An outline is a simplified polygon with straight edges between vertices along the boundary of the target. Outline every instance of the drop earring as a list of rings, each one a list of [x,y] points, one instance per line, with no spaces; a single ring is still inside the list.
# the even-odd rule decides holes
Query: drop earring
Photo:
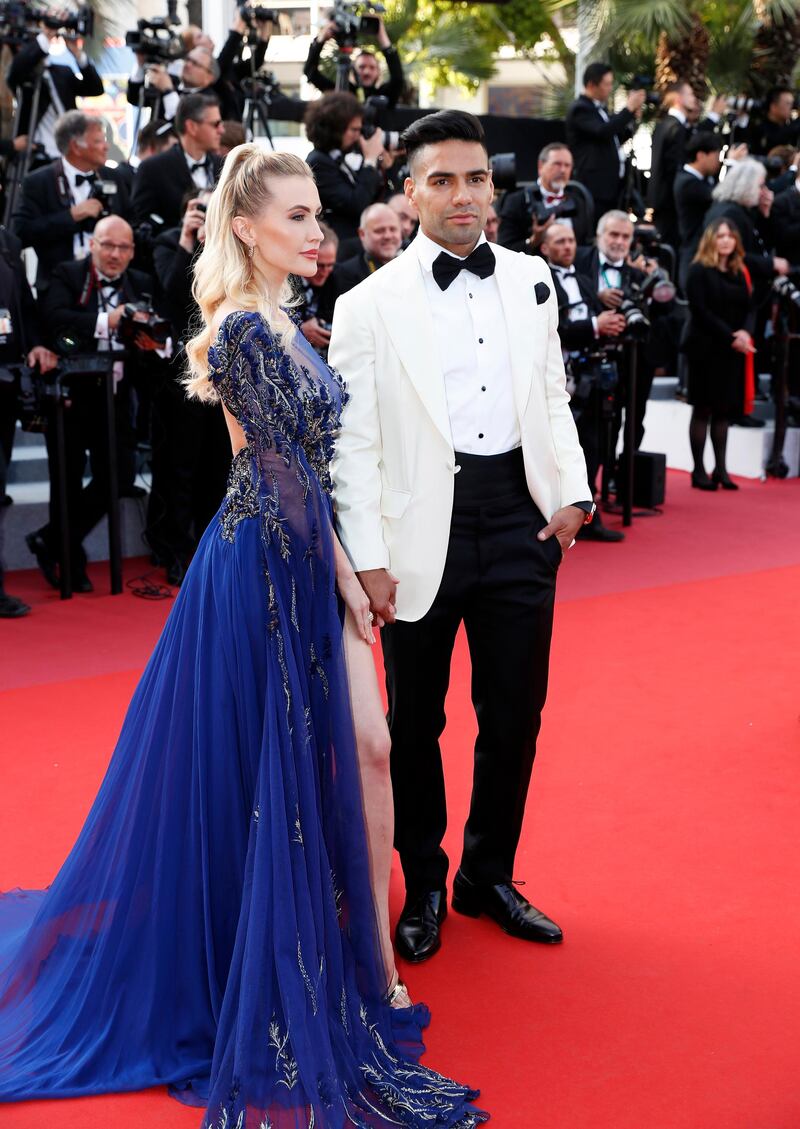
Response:
[[[248,248],[248,257],[252,260],[254,256],[254,252],[255,248],[254,245],[249,245]]]

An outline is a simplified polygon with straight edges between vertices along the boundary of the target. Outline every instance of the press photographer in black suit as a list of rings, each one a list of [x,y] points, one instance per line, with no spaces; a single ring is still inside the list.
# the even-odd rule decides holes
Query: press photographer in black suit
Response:
[[[675,177],[685,164],[687,147],[694,132],[692,121],[697,115],[699,107],[695,93],[689,82],[679,82],[671,85],[665,93],[661,116],[655,126],[652,142],[651,173],[648,185],[647,203],[653,210],[653,220],[663,240],[678,252],[680,242],[677,212],[674,194]]]
[[[593,217],[583,194],[568,183],[572,178],[573,158],[568,146],[554,141],[542,148],[538,160],[538,178],[536,184],[508,193],[502,201],[500,226],[497,240],[500,245],[518,251],[537,254],[549,223],[562,222],[573,229],[578,244],[589,244],[593,237]]]
[[[187,192],[213,188],[222,165],[221,159],[215,153],[223,127],[219,103],[215,97],[205,94],[191,94],[181,98],[174,121],[179,143],[166,151],[143,161],[137,173],[132,202],[133,221],[136,226],[156,216],[161,222],[156,225],[162,230],[180,225],[182,203]]]
[[[716,134],[704,131],[696,133],[687,143],[685,149],[685,162],[674,178],[673,191],[679,238],[679,256],[678,279],[680,285],[684,289],[689,266],[694,256],[705,225],[705,217],[713,201],[713,191],[721,165],[720,153],[722,142]]]
[[[132,228],[121,217],[111,216],[99,221],[90,240],[90,256],[82,261],[64,263],[56,267],[41,305],[43,326],[50,345],[58,351],[62,335],[77,341],[80,353],[114,352],[124,348],[116,338],[126,302],[137,301],[154,290],[150,276],[128,268],[135,252]],[[109,458],[105,376],[77,375],[64,380],[69,392],[69,404],[64,413],[66,449],[66,492],[68,505],[73,589],[78,592],[91,592],[82,541],[107,512],[109,499]],[[44,527],[25,538],[47,582],[57,588],[60,550],[60,522],[57,501],[60,481],[52,426],[46,433],[50,476],[50,520]],[[142,332],[137,337],[136,355],[153,355],[159,346]],[[126,378],[122,365],[144,361],[120,363],[120,371],[115,371],[118,393]],[[86,488],[82,485],[87,452],[90,460],[91,478]],[[123,424],[127,404],[121,412],[118,399],[117,422]]]
[[[212,193],[207,190],[185,198],[181,225],[163,233],[155,242],[153,257],[159,311],[172,322],[173,356],[160,374],[152,409],[152,486],[147,519],[147,539],[156,560],[166,568],[168,583],[180,586],[198,541],[220,505],[225,492],[230,461],[230,439],[219,407],[187,398],[181,380],[186,368],[185,341],[191,336],[190,324],[201,316],[191,293],[194,262],[204,239],[205,208]]]
[[[86,55],[81,39],[65,38],[67,48],[77,62],[78,74],[67,64],[58,62],[49,54],[51,43],[59,35],[56,30],[42,28],[36,38],[18,49],[6,73],[6,82],[21,102],[18,131],[23,134],[33,133],[33,141],[42,147],[44,158],[56,159],[60,152],[55,137],[56,120],[65,112],[76,109],[76,98],[98,96],[105,93],[101,77]],[[36,123],[31,123],[33,86],[38,73],[42,74]]]
[[[625,329],[625,318],[613,309],[604,308],[599,300],[596,286],[589,277],[577,271],[575,265],[577,246],[574,230],[556,221],[549,225],[542,242],[542,254],[551,267],[559,313],[558,331],[564,351],[569,383],[571,378],[571,405],[587,466],[587,476],[593,495],[597,489],[597,476],[604,457],[603,429],[604,398],[599,384],[592,374],[598,366],[588,362],[588,354],[597,354],[603,346],[618,339]],[[605,527],[598,509],[592,522],[579,532],[578,537],[612,543],[624,540],[624,533]]]
[[[612,68],[605,63],[590,63],[583,75],[584,91],[569,109],[566,118],[566,140],[575,161],[575,178],[587,187],[595,200],[595,219],[618,206],[625,173],[625,158],[621,145],[634,134],[646,96],[645,90],[632,90],[628,93],[626,107],[611,115],[606,106],[613,89],[614,78]]]
[[[337,295],[345,293],[400,254],[402,239],[400,223],[395,211],[384,204],[373,204],[363,211],[358,233],[362,248],[359,254],[336,265],[332,276]]]
[[[368,140],[362,136],[363,108],[355,96],[347,92],[332,92],[309,104],[305,120],[307,136],[314,146],[306,161],[313,170],[326,220],[342,241],[357,235],[361,215],[366,207],[380,199],[384,188],[381,166],[384,156],[382,132],[378,129]]]
[[[23,182],[12,221],[13,230],[25,247],[32,246],[38,258],[36,286],[40,295],[47,287],[51,273],[59,263],[87,257],[92,229],[101,215],[110,213],[129,218],[130,203],[124,179],[116,169],[106,166],[108,146],[104,124],[101,120],[77,110],[70,110],[56,121],[55,136],[60,158],[28,175]]]
[[[27,280],[21,257],[22,248],[19,240],[4,228],[0,227],[0,346],[0,502],[5,496],[7,469],[11,459],[16,422],[19,415],[20,376],[11,366],[37,366],[42,374],[50,372],[57,363],[57,356],[41,345],[40,324],[36,303]],[[3,527],[7,508],[0,504],[0,618],[19,618],[31,610],[22,600],[5,592],[3,570]]]
[[[766,97],[766,112],[764,116],[751,121],[746,131],[746,139],[750,153],[757,156],[763,156],[776,146],[789,145],[796,149],[800,146],[800,119],[793,118],[795,92],[789,86],[776,86],[769,91]]]
[[[361,49],[355,56],[352,66],[353,79],[349,83],[349,92],[364,99],[376,95],[386,97],[392,107],[402,98],[405,82],[402,64],[397,50],[392,44],[381,18],[377,37],[378,45],[385,58],[389,74],[388,82],[380,83],[380,66],[373,52],[368,49]],[[304,68],[305,77],[323,93],[335,90],[335,83],[320,71],[319,62],[325,43],[336,35],[337,27],[335,22],[331,21],[323,27],[312,42]]]
[[[209,47],[199,45],[192,48],[183,60],[180,80],[176,78],[166,67],[160,64],[145,64],[128,82],[127,101],[138,106],[143,81],[147,83],[145,104],[151,107],[152,116],[172,122],[176,117],[180,100],[187,95],[202,94],[216,98],[220,104],[224,118],[240,116],[241,100],[231,84],[222,80],[220,65]]]

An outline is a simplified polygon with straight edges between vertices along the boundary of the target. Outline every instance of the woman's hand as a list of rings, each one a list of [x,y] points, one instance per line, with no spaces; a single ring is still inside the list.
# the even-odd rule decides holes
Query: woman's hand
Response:
[[[375,643],[375,637],[373,629],[373,616],[370,610],[370,602],[355,573],[351,570],[337,575],[337,586],[342,599],[352,615],[361,638],[371,645]]]
[[[751,336],[746,330],[741,329],[734,332],[733,337],[732,346],[735,351],[745,354],[756,352]]]

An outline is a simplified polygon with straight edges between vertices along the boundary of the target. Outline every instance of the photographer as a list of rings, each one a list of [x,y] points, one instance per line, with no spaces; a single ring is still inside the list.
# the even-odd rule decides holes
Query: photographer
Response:
[[[392,259],[396,258],[401,249],[402,239],[400,224],[395,212],[385,204],[372,204],[362,213],[358,234],[362,248],[358,254],[336,265],[333,275],[337,296],[350,290]]]
[[[614,80],[612,68],[605,63],[590,63],[583,75],[584,91],[570,107],[566,117],[566,140],[575,162],[575,178],[587,187],[594,199],[596,218],[618,206],[625,176],[626,164],[622,144],[634,135],[646,98],[646,91],[642,89],[629,90],[626,107],[614,114],[610,114],[606,104],[612,93]]]
[[[387,205],[395,212],[400,223],[402,239],[402,248],[406,249],[416,233],[418,226],[419,218],[415,208],[407,198],[403,192],[396,192],[386,200]]]
[[[321,221],[319,226],[323,236],[317,259],[317,273],[309,278],[296,278],[295,282],[302,293],[302,302],[296,309],[301,332],[323,358],[327,357],[327,351],[330,340],[330,332],[337,293],[333,278],[338,246],[338,239],[334,231]]]
[[[342,241],[357,235],[361,214],[370,204],[377,201],[383,193],[384,183],[381,168],[384,158],[383,133],[377,129],[369,139],[362,137],[363,106],[354,95],[346,92],[328,93],[309,105],[305,121],[307,135],[314,147],[306,159],[314,174],[326,220]]]
[[[389,77],[386,82],[380,84],[380,66],[373,52],[362,48],[355,57],[353,64],[353,77],[348,84],[350,92],[365,99],[376,95],[388,98],[390,107],[394,107],[403,95],[405,80],[402,65],[398,52],[391,42],[382,19],[378,20],[377,43],[386,61]],[[341,30],[335,19],[331,19],[320,31],[311,45],[304,69],[304,76],[323,93],[334,90],[337,85],[319,70],[320,57],[325,44],[329,39],[334,39]]]
[[[722,143],[718,136],[710,132],[698,132],[687,142],[685,150],[686,161],[674,178],[673,191],[679,238],[679,257],[678,282],[684,288],[689,266],[694,256],[705,225],[705,217],[713,201],[713,192],[721,165],[720,154]]]
[[[760,119],[751,120],[746,132],[746,139],[750,153],[755,156],[765,156],[776,146],[789,145],[796,149],[800,146],[800,120],[793,118],[794,104],[794,93],[790,87],[778,86],[769,91],[765,100],[765,115]]]
[[[51,273],[59,263],[88,256],[91,232],[98,219],[109,213],[128,217],[130,202],[124,179],[117,169],[105,165],[108,147],[104,122],[79,110],[70,110],[57,119],[54,133],[57,147],[62,157],[28,175],[23,181],[12,222],[14,232],[25,247],[32,246],[38,258],[36,286],[40,295],[47,287]]]
[[[201,317],[191,292],[194,264],[204,242],[205,211],[212,192],[191,192],[184,201],[181,225],[162,233],[154,244],[154,268],[157,280],[157,303],[160,312],[170,320],[175,348],[170,363],[159,372],[152,408],[152,485],[147,517],[147,539],[156,560],[165,567],[169,584],[180,586],[197,543],[219,506],[225,493],[230,460],[230,442],[224,418],[218,407],[187,398],[181,380],[187,364],[184,343],[192,334],[191,323]]]
[[[684,165],[686,148],[693,134],[692,120],[698,116],[699,107],[697,98],[690,82],[677,82],[670,86],[664,96],[663,107],[664,112],[656,124],[653,134],[650,178],[648,184],[647,204],[653,209],[653,220],[664,242],[678,252],[680,239],[674,192],[675,177]]]
[[[39,373],[47,374],[58,364],[55,355],[40,344],[38,311],[22,263],[20,241],[4,228],[0,227],[0,307],[3,316],[0,320],[0,499],[5,497],[7,469],[11,459],[16,422],[20,415],[21,367],[38,368]],[[3,527],[7,508],[0,504],[0,618],[19,618],[31,610],[23,601],[6,593],[3,581]]]
[[[163,221],[162,229],[173,227],[180,223],[182,202],[187,191],[213,188],[222,165],[221,159],[216,153],[223,128],[218,100],[208,94],[189,94],[180,100],[174,122],[179,142],[166,151],[143,162],[137,173],[132,202],[133,221],[136,226],[157,216]]]
[[[688,275],[687,291],[690,313],[690,326],[685,345],[689,370],[689,401],[693,407],[689,435],[694,465],[692,486],[705,491],[739,489],[729,477],[726,467],[726,447],[730,421],[752,409],[747,400],[753,396],[754,382],[753,356],[756,352],[753,337],[755,318],[753,289],[745,262],[744,248],[737,228],[724,216],[707,225]],[[716,463],[713,475],[709,478],[704,465],[704,453],[709,429]]]
[[[612,345],[625,332],[625,319],[622,314],[602,307],[591,279],[575,270],[577,246],[574,230],[555,220],[548,227],[541,244],[542,254],[551,267],[559,313],[558,331],[574,386],[571,405],[587,465],[587,475],[592,494],[596,493],[598,472],[605,456],[613,419],[613,389],[604,388],[598,371],[604,346]],[[623,532],[608,529],[603,523],[598,509],[591,524],[582,528],[579,537],[612,543],[624,540]]]
[[[273,29],[273,20],[258,18],[260,8],[243,5],[237,8],[229,34],[217,58],[220,71],[220,82],[225,92],[223,104],[223,117],[227,119],[241,118],[244,107],[244,96],[241,91],[241,83],[262,68]],[[242,58],[246,47],[250,53],[249,59]],[[231,112],[235,105],[237,112]]]
[[[59,30],[42,28],[34,40],[24,44],[19,48],[7,71],[6,81],[20,103],[19,130],[21,134],[33,133],[33,143],[41,147],[42,160],[58,158],[60,152],[55,135],[56,120],[67,111],[75,110],[77,98],[98,96],[104,93],[103,82],[96,69],[89,61],[81,38],[65,37],[66,47],[76,61],[78,73],[69,65],[56,62],[50,54],[51,42],[60,35]],[[30,122],[34,87],[40,75],[41,79],[36,123]]]
[[[239,104],[232,91],[221,80],[220,66],[207,46],[196,46],[186,55],[181,68],[180,79],[173,75],[164,64],[140,62],[139,68],[128,82],[127,101],[138,106],[143,83],[146,83],[146,98],[154,117],[173,122],[182,96],[202,94],[215,97],[219,102],[225,117],[237,117],[239,113]]]
[[[151,277],[128,268],[134,254],[133,232],[125,220],[111,215],[98,223],[90,240],[90,257],[78,262],[63,263],[54,270],[42,306],[42,319],[51,345],[62,353],[67,339],[75,342],[79,353],[115,352],[125,348],[119,339],[126,303],[138,301],[153,291]],[[93,586],[86,573],[86,557],[81,543],[109,509],[109,452],[106,413],[106,376],[91,374],[77,374],[63,379],[69,400],[64,413],[65,443],[65,482],[69,519],[70,552],[73,587],[76,592],[90,592]],[[57,500],[61,484],[53,427],[46,432],[50,478],[50,519],[46,526],[25,538],[47,582],[57,587],[61,532]],[[115,410],[120,456],[129,451],[132,426],[129,373],[123,371],[123,361],[114,365],[116,387]],[[142,330],[135,336],[135,353],[152,355],[162,345]],[[88,451],[92,477],[85,488],[82,479]],[[146,322],[148,314],[137,312],[132,320]]]
[[[499,244],[513,250],[537,254],[549,225],[554,222],[564,223],[573,229],[578,244],[589,244],[592,239],[592,215],[583,193],[569,184],[573,171],[573,159],[569,148],[561,142],[553,142],[542,148],[538,160],[538,178],[535,185],[510,192],[504,198],[500,209],[501,220],[498,238]]]

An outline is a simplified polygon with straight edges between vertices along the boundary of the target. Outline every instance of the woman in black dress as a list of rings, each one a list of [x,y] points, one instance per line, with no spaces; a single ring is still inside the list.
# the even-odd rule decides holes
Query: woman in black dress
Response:
[[[755,349],[749,327],[753,318],[752,283],[744,259],[742,240],[736,226],[722,217],[711,223],[704,232],[697,253],[688,273],[686,290],[690,311],[690,328],[684,348],[688,358],[689,380],[689,401],[693,407],[690,429],[690,441],[694,465],[691,485],[702,490],[738,489],[727,473],[725,460],[729,421],[742,415],[745,410],[747,378],[752,382],[752,359]],[[709,426],[716,466],[710,477],[705,470],[703,459]]]

